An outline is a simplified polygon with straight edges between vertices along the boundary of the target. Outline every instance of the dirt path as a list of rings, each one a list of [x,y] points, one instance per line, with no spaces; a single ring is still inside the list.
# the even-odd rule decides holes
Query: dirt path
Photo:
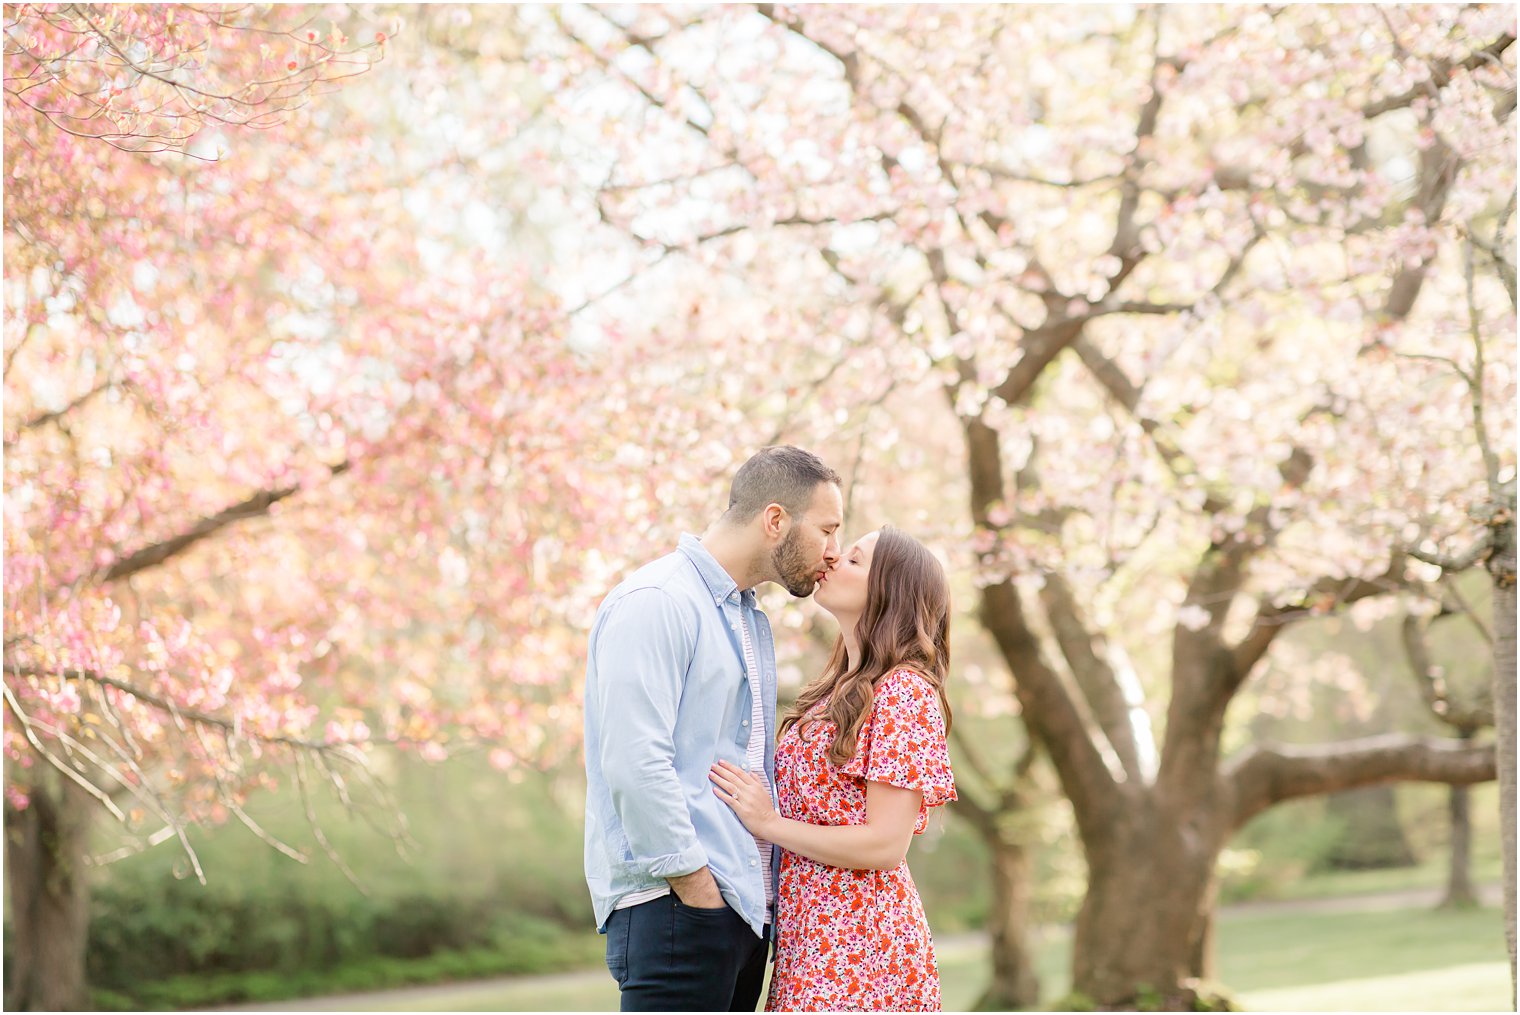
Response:
[[[1221,915],[1260,913],[1312,913],[1392,910],[1436,906],[1445,890],[1437,888],[1423,888],[1329,898],[1278,900],[1241,903],[1220,907]],[[1482,905],[1497,906],[1502,905],[1502,884],[1494,883],[1477,886]]]
[[[506,977],[369,992],[213,1009],[223,1011],[353,1011],[408,1010],[429,1011],[452,1010],[452,1004],[510,987],[527,988],[548,992],[605,982],[608,975],[604,969],[595,968],[554,974]],[[1317,913],[1397,910],[1436,905],[1442,890],[1431,888],[1332,898],[1254,902],[1221,907],[1221,916],[1281,913]],[[942,954],[984,947],[986,935],[975,932],[937,937],[935,946]],[[1485,905],[1498,906],[1501,902],[1501,885],[1480,885],[1480,895]]]

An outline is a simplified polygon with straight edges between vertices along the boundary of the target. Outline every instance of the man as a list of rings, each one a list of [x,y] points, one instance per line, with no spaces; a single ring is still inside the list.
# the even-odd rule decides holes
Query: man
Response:
[[[610,593],[598,611],[590,636],[585,695],[585,755],[588,778],[584,864],[599,930],[607,935],[607,965],[620,986],[622,1011],[753,1011],[763,982],[775,885],[773,846],[754,838],[713,792],[707,773],[722,758],[774,781],[776,670],[771,630],[752,590],[763,581],[777,581],[796,597],[806,597],[838,560],[843,508],[838,475],[812,454],[791,446],[766,447],[741,466],[733,479],[727,512],[700,538],[683,534],[675,551],[637,570]]]

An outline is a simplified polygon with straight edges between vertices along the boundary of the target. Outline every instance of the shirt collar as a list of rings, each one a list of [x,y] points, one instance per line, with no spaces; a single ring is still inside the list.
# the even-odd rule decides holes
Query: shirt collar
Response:
[[[678,547],[692,562],[713,596],[716,603],[720,604],[734,596],[738,584],[702,544],[698,537],[688,533],[682,533]],[[754,589],[748,589],[739,594],[740,601],[746,606],[753,608],[756,603]]]

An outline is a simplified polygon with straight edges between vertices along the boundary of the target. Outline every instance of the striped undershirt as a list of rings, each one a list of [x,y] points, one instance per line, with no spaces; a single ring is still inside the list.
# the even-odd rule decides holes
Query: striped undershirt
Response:
[[[774,793],[766,774],[764,766],[766,735],[761,689],[763,685],[747,621],[741,613],[740,624],[746,669],[749,675],[752,702],[750,732],[747,749],[746,768],[764,782],[774,805]],[[772,912],[774,887],[771,872],[772,844],[758,836],[754,836],[759,857],[768,915]]]

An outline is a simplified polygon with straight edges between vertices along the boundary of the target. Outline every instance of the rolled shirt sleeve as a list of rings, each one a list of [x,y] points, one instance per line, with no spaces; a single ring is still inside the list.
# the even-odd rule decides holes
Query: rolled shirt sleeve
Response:
[[[597,709],[603,724],[599,747],[601,769],[614,807],[626,833],[634,863],[653,877],[668,878],[693,873],[709,863],[707,855],[698,840],[674,765],[674,734],[684,679],[695,649],[695,636],[675,599],[658,588],[637,589],[623,598],[605,619],[592,646],[598,677],[586,706]]]

